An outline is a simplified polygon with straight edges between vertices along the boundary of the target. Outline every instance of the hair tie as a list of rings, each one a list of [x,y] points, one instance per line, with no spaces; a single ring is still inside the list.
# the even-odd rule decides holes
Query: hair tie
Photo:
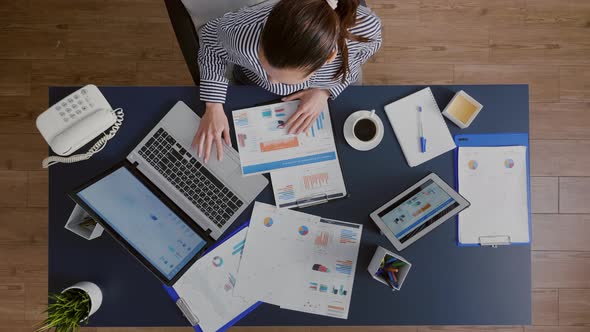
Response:
[[[330,7],[334,10],[336,9],[338,4],[338,0],[326,0],[326,1]]]

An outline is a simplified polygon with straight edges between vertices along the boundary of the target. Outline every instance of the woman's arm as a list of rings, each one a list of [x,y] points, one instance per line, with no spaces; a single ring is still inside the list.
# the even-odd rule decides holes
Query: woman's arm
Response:
[[[206,110],[192,144],[193,148],[198,151],[199,156],[203,157],[205,162],[209,160],[213,144],[216,148],[218,161],[223,157],[223,141],[227,146],[231,145],[228,121],[223,109],[223,103],[225,103],[228,84],[228,80],[225,76],[228,60],[228,53],[237,54],[245,52],[243,47],[247,47],[249,43],[243,43],[244,31],[253,31],[262,25],[268,11],[273,7],[269,4],[264,11],[262,7],[252,8],[246,8],[236,12],[227,13],[220,18],[210,21],[201,29],[201,46],[198,57],[201,74],[200,81],[200,99],[206,103]]]
[[[226,145],[231,145],[228,121],[223,109],[223,104],[225,102],[228,84],[228,80],[225,76],[227,64],[227,53],[219,39],[220,24],[223,18],[218,18],[209,22],[202,28],[201,39],[201,45],[198,56],[200,72],[200,99],[205,102],[206,106],[205,113],[201,120],[200,125],[192,143],[192,148],[197,150],[199,157],[204,158],[205,163],[209,160],[213,143],[216,147],[218,160],[222,160],[223,152],[222,137]]]
[[[222,44],[219,38],[220,26],[223,18],[218,18],[208,22],[202,29],[201,34],[201,46],[199,50],[198,57],[200,72],[200,99],[205,102],[214,103],[224,103],[225,101],[228,84],[228,80],[225,75],[227,64],[227,53]]]

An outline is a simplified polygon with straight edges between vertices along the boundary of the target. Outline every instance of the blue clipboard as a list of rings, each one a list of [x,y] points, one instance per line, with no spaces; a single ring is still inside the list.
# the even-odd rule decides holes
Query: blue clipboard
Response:
[[[227,323],[221,328],[217,331],[220,332],[225,331],[231,327],[240,320],[264,302],[257,301],[256,303],[236,317]],[[209,252],[214,249],[221,244],[249,225],[249,221],[247,221],[231,233],[223,238],[223,239],[218,241],[207,250],[205,254]],[[168,294],[175,304],[179,297],[179,296],[173,287],[163,285],[163,287]],[[199,332],[203,332],[199,326],[195,325],[193,327],[195,331]]]
[[[455,188],[458,192],[458,183],[459,179],[458,172],[458,153],[460,147],[480,147],[519,146],[527,146],[526,157],[526,168],[528,208],[528,218],[529,240],[528,242],[511,242],[510,245],[529,245],[532,238],[531,194],[530,189],[530,160],[529,137],[528,133],[496,133],[494,134],[463,134],[455,135],[454,140],[457,147],[454,152],[455,166]],[[457,245],[466,247],[471,246],[479,246],[482,244],[464,244],[459,241],[459,217],[457,217]]]

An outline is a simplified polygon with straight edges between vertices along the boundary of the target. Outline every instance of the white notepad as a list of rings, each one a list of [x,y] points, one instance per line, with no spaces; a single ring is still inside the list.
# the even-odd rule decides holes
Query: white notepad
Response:
[[[385,106],[385,111],[393,128],[398,141],[410,167],[414,167],[455,148],[454,142],[430,88],[425,88],[413,94],[403,98]],[[422,107],[423,132],[427,142],[427,148],[425,154],[420,151],[419,121],[418,106]]]
[[[530,242],[528,202],[527,179],[526,146],[504,146],[500,147],[460,147],[458,155],[458,187],[460,194],[470,202],[471,206],[459,214],[459,242],[464,245],[475,244],[488,245],[499,244],[526,243]]]

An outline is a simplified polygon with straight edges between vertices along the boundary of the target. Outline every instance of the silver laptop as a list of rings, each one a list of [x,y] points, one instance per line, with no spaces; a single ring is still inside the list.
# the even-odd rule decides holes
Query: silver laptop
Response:
[[[129,161],[180,208],[214,239],[218,239],[221,235],[268,184],[267,179],[261,175],[244,177],[241,172],[238,152],[232,148],[225,146],[223,160],[218,162],[215,151],[206,165],[191,148],[191,143],[200,123],[200,117],[183,102],[179,101],[133,150],[127,157]]]

